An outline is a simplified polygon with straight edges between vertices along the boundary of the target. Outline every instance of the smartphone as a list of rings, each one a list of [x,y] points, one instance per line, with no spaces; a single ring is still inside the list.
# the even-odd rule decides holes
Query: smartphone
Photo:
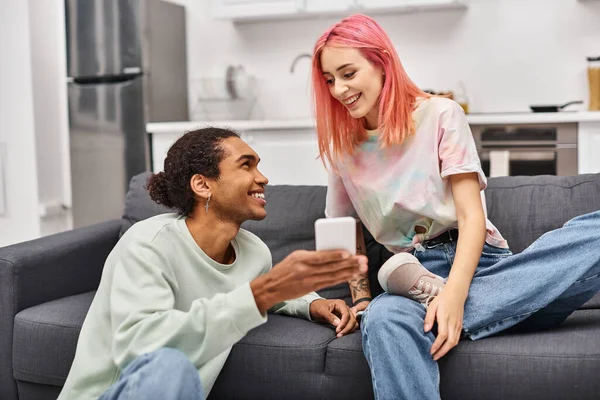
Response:
[[[316,250],[346,250],[352,255],[356,255],[356,219],[352,217],[340,217],[336,218],[322,218],[315,221],[315,230]]]

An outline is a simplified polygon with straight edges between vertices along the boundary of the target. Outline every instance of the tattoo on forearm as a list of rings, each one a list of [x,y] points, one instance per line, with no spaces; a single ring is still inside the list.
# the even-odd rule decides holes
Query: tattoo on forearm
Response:
[[[366,275],[355,279],[352,279],[349,283],[353,300],[354,299],[364,297],[370,297],[371,295],[370,291],[369,280]]]
[[[349,284],[353,301],[360,298],[367,297],[371,297],[371,294],[369,282],[368,275],[362,275],[357,278],[349,281]],[[356,227],[356,253],[360,255],[367,255],[366,247],[362,229],[362,225],[360,221],[361,220],[357,220]]]

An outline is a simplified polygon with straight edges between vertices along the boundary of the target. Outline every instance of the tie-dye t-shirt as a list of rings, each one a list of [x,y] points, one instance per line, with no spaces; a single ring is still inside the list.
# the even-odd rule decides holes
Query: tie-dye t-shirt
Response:
[[[337,164],[338,174],[330,170],[325,213],[327,217],[358,216],[377,241],[394,253],[403,252],[421,248],[420,243],[458,226],[449,175],[476,172],[478,176],[485,213],[485,199],[483,191],[488,183],[483,173],[472,134],[463,110],[457,103],[449,99],[433,97],[419,102],[413,114],[415,125],[415,134],[406,139],[401,145],[381,149],[376,131],[369,131],[369,139],[360,145],[355,152]],[[487,244],[507,249],[507,243],[497,229],[489,220],[486,212]],[[415,226],[423,226],[427,232],[416,234]]]

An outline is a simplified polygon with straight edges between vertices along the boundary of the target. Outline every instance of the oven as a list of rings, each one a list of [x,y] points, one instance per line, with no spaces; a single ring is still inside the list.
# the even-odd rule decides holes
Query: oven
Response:
[[[559,124],[557,125],[489,125],[473,126],[472,130],[485,175],[489,177],[500,176],[533,175],[547,175],[569,176],[578,174],[577,143],[577,124]]]

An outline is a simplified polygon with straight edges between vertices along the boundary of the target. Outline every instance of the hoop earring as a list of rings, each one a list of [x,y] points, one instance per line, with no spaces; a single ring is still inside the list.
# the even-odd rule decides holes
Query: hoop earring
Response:
[[[209,194],[207,198],[205,208],[206,214],[208,214],[209,204],[209,202],[211,198],[211,194]]]

